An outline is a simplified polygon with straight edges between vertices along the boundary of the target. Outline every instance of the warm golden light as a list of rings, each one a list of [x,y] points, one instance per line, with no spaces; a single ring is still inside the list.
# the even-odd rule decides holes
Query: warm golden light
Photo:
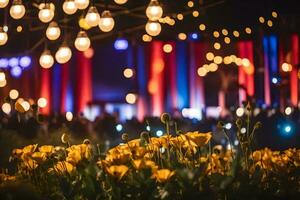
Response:
[[[147,34],[145,34],[142,36],[142,40],[145,42],[151,42],[152,41],[152,37]]]
[[[75,40],[74,44],[77,50],[81,51],[85,51],[88,50],[91,44],[90,40],[87,35],[85,31],[80,31],[78,34],[76,39]]]
[[[71,15],[75,13],[76,13],[77,9],[76,4],[75,6],[75,1],[73,0],[65,0],[63,4],[63,10],[66,14]]]
[[[10,16],[15,19],[20,19],[25,15],[26,9],[25,11],[25,7],[22,3],[22,0],[14,0],[11,7],[10,8]]]
[[[88,1],[90,0],[75,0],[75,4],[78,9],[83,10],[87,8],[90,2]]]
[[[45,108],[47,105],[47,99],[42,97],[38,99],[37,104],[40,108]]]
[[[0,0],[0,8],[4,8],[8,5],[9,1],[10,0]]]
[[[215,60],[214,59],[214,54],[212,52],[208,52],[206,55],[206,59],[209,61]]]
[[[240,35],[241,34],[237,31],[233,31],[233,35],[236,37],[239,37]]]
[[[123,74],[126,79],[127,78],[132,78],[134,74],[134,73],[133,69],[127,68],[123,71]]]
[[[145,29],[148,34],[152,36],[156,36],[160,34],[161,30],[161,26],[160,23],[151,21],[148,21],[145,27]]]
[[[240,107],[236,110],[236,114],[238,117],[242,117],[244,114],[244,108]]]
[[[94,54],[94,49],[92,48],[90,48],[85,51],[83,53],[86,58],[92,58]]]
[[[228,44],[232,41],[231,40],[229,37],[225,37],[224,40],[225,43]]]
[[[184,17],[183,14],[177,14],[177,19],[179,20],[183,20]]]
[[[282,71],[287,72],[293,71],[292,70],[292,65],[287,63],[283,63],[281,67],[282,69]]]
[[[155,21],[161,18],[163,14],[163,10],[158,1],[156,0],[151,0],[146,10],[146,14],[149,20],[151,21]]]
[[[130,93],[129,92],[126,96],[126,102],[129,104],[135,104],[137,99],[137,98],[136,94]]]
[[[214,31],[213,34],[214,37],[217,38],[220,36],[219,32],[218,31]]]
[[[199,12],[197,11],[193,11],[192,13],[193,17],[198,17],[199,16]]]
[[[222,34],[225,36],[229,35],[228,34],[228,30],[226,29],[222,29]]]
[[[9,95],[10,99],[14,100],[18,98],[19,94],[19,93],[16,89],[12,89],[11,91],[10,89]]]
[[[20,24],[19,27],[18,25],[16,29],[17,31],[18,32],[22,32],[23,28]]]
[[[66,120],[70,122],[71,120],[72,122],[73,116],[72,112],[66,112]]]
[[[264,23],[265,21],[264,17],[260,16],[262,17],[259,17],[259,21],[260,23]]]
[[[163,51],[166,53],[171,53],[173,49],[172,45],[168,44],[165,44],[163,47]]]
[[[232,58],[230,56],[226,56],[223,60],[224,64],[226,64],[227,65],[232,63]]]
[[[268,20],[267,23],[268,26],[271,27],[273,26],[273,22],[270,20]]]
[[[221,47],[220,43],[216,42],[215,44],[214,42],[214,48],[217,50],[219,50]]]
[[[85,19],[85,17],[84,19],[83,17],[79,19],[78,23],[80,27],[81,28],[85,30],[88,30],[92,27],[90,26],[89,26]]]
[[[55,22],[51,22],[47,28],[46,33],[46,35],[49,40],[56,40],[60,37],[61,33],[61,31],[57,23]]]
[[[111,14],[110,11],[106,10],[102,12],[99,24],[100,31],[101,29],[104,32],[109,32],[113,29],[115,24],[114,19],[113,19]]]
[[[204,31],[206,30],[206,28],[205,24],[200,24],[199,26],[199,30]]]
[[[220,56],[216,56],[216,58],[215,56],[213,60],[215,64],[221,64],[223,62],[223,58]]]
[[[6,80],[6,76],[5,73],[0,71],[0,81],[5,81]]]
[[[114,2],[120,5],[124,4],[129,0],[114,0]]]
[[[10,114],[11,110],[11,105],[8,103],[4,103],[2,106],[2,111],[6,114],[8,114],[6,115]]]
[[[215,63],[210,63],[208,66],[208,68],[210,72],[214,72],[218,70],[218,65]]]
[[[50,9],[50,5],[51,4],[47,3],[45,4],[44,4],[43,8],[39,10],[39,12],[38,16],[41,22],[42,21],[43,23],[47,23],[49,22],[53,19],[54,15],[54,9]]]
[[[5,87],[7,83],[6,79],[1,81],[0,82],[0,87]]]
[[[197,72],[200,77],[202,77],[207,76],[205,75],[209,72],[205,69],[207,68],[201,67],[199,68],[198,68]]]
[[[94,27],[95,27],[99,24],[100,20],[100,16],[96,7],[95,6],[91,6],[88,11],[85,17],[85,20],[89,26]]]
[[[7,34],[3,29],[3,27],[0,27],[0,46],[2,46],[6,44],[8,40],[8,35]]]
[[[251,64],[249,60],[250,59],[244,58],[242,60],[242,65],[245,67],[250,67],[250,63]]]
[[[72,52],[70,48],[68,46],[64,45],[62,45],[58,50],[55,55],[55,58],[58,63],[62,64],[66,63],[70,60],[72,56]]]
[[[187,5],[189,6],[187,7],[193,7],[194,6],[194,2],[192,1],[188,1]]]
[[[186,40],[187,36],[185,33],[179,33],[178,36],[179,39],[182,40]]]
[[[275,18],[279,17],[278,16],[277,12],[273,11],[272,13],[272,17]]]
[[[54,59],[49,50],[45,50],[42,54],[39,59],[39,63],[41,66],[42,67],[46,69],[50,68],[52,67],[54,63]]]
[[[252,32],[251,28],[247,27],[246,26],[245,31],[247,34],[251,34]]]

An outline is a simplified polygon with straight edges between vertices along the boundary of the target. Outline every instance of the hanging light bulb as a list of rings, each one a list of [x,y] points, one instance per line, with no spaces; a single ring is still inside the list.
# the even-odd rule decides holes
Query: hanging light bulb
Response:
[[[75,6],[75,1],[73,0],[65,0],[63,4],[63,10],[66,14],[71,15],[75,13],[76,13],[77,9],[76,4]]]
[[[78,34],[76,39],[75,40],[74,44],[77,50],[81,51],[85,51],[89,49],[91,43],[90,40],[87,35],[85,31],[80,31]]]
[[[161,30],[161,26],[160,23],[151,21],[148,21],[145,27],[145,29],[148,34],[152,36],[156,36],[160,34]]]
[[[96,7],[95,6],[91,6],[88,11],[85,17],[85,20],[89,26],[94,27],[98,25],[100,21],[100,16]]]
[[[156,0],[151,0],[146,10],[146,14],[149,19],[149,20],[154,21],[155,21],[161,18],[163,14],[163,10],[158,1]]]
[[[5,45],[7,43],[8,37],[7,33],[3,30],[3,27],[0,27],[0,46]]]
[[[54,63],[54,59],[49,50],[45,50],[40,57],[39,62],[41,66],[42,67],[46,69],[50,68],[52,67]]]
[[[44,7],[41,9],[40,10],[38,15],[40,20],[44,23],[48,23],[49,22],[53,19],[54,15],[54,10],[52,9],[50,9],[50,4],[48,3],[46,3]]]
[[[66,63],[71,59],[72,53],[71,49],[66,45],[64,44],[60,47],[59,48],[55,55],[55,58],[58,63],[62,64]]]
[[[129,0],[114,0],[114,2],[120,5],[124,4]]]
[[[8,5],[9,1],[10,0],[0,0],[0,8],[4,8]]]
[[[103,32],[107,32],[111,31],[114,27],[115,21],[114,23],[114,19],[113,19],[111,14],[110,11],[106,10],[101,14],[100,22],[99,23],[99,27]]]
[[[10,9],[10,14],[12,18],[17,19],[21,19],[25,14],[25,7],[22,3],[22,0],[14,0]]]
[[[61,31],[57,23],[53,21],[53,22],[50,23],[46,31],[46,35],[49,40],[56,40],[60,37]]]
[[[75,0],[75,4],[78,9],[83,10],[87,8],[89,4],[89,0]]]

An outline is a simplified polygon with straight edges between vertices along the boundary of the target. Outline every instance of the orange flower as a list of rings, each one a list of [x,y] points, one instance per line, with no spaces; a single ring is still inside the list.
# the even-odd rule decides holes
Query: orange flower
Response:
[[[106,169],[108,173],[112,176],[116,178],[120,181],[122,179],[129,169],[126,165],[115,165],[111,166],[106,168]]]
[[[152,177],[155,178],[158,182],[163,183],[169,180],[175,173],[175,171],[171,171],[168,169],[159,169],[161,170],[157,170],[156,173],[155,171]]]
[[[209,142],[212,137],[212,136],[211,132],[205,133],[198,133],[197,131],[195,132],[190,132],[185,134],[188,139],[192,142],[192,146],[194,142],[198,147],[201,147],[205,145]]]
[[[75,168],[71,163],[64,161],[60,161],[62,162],[58,162],[54,167],[49,169],[50,172],[54,170],[58,173],[63,173],[68,172],[69,174],[73,172],[75,169]]]

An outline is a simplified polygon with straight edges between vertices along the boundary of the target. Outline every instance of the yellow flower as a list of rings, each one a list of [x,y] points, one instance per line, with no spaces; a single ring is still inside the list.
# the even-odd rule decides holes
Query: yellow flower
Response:
[[[75,165],[81,161],[82,157],[80,152],[76,150],[71,151],[69,152],[67,157],[66,160],[68,162],[73,163],[71,164]]]
[[[37,144],[33,145],[29,145],[24,147],[23,149],[23,153],[25,154],[29,153],[29,154],[34,152],[36,150],[37,146]]]
[[[205,145],[209,142],[212,137],[212,136],[211,132],[205,133],[198,133],[197,131],[195,132],[190,132],[185,134],[188,139],[194,143],[199,147],[201,147]]]
[[[54,151],[54,146],[50,145],[45,145],[40,147],[39,146],[39,151],[43,153],[50,154],[51,155]]]
[[[122,179],[129,169],[126,165],[115,165],[111,166],[106,168],[106,169],[108,173],[112,176],[116,178],[120,181]]]
[[[34,160],[26,156],[25,156],[23,160],[24,165],[27,169],[32,170],[36,169],[38,166],[37,161]]]
[[[175,173],[174,171],[170,171],[169,169],[159,169],[161,170],[157,170],[156,173],[155,171],[152,177],[156,179],[158,182],[163,183],[169,180]]]
[[[130,148],[133,148],[141,146],[140,145],[140,139],[136,139],[129,141],[128,144]]]
[[[17,158],[21,158],[22,154],[23,154],[23,150],[21,149],[14,149],[12,152],[13,157]]]
[[[139,170],[143,168],[145,165],[144,161],[141,159],[137,159],[139,160],[134,160],[132,161],[133,163],[134,168],[135,166],[135,169]]]
[[[61,161],[57,163],[54,167],[49,170],[52,171],[53,171],[53,169],[58,173],[63,173],[68,172],[69,174],[73,172],[74,169],[75,171],[75,167],[70,163],[65,161]]]
[[[46,161],[47,158],[46,153],[38,152],[34,152],[31,156],[33,160],[38,161],[36,162],[41,163],[45,161]]]

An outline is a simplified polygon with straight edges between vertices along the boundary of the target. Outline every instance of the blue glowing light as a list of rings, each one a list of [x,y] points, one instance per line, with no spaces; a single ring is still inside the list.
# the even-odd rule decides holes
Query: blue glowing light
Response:
[[[225,125],[225,129],[230,130],[232,128],[232,124],[231,123],[228,123]]]
[[[31,63],[31,58],[27,56],[23,56],[25,57],[21,57],[19,61],[20,66],[26,68],[24,67],[29,67]]]
[[[21,67],[17,66],[13,67],[12,67],[10,71],[12,76],[17,78],[21,76],[22,72],[22,71]]]
[[[275,84],[277,84],[278,83],[278,79],[275,77],[272,78],[272,83]]]
[[[121,124],[117,124],[116,126],[116,130],[119,132],[121,132],[123,130],[123,126]]]
[[[19,59],[15,57],[11,58],[8,60],[9,67],[10,66],[11,67],[15,67],[19,65]]]
[[[126,50],[128,47],[128,41],[125,39],[117,39],[114,44],[114,48],[117,50]]]
[[[159,130],[157,132],[156,130],[156,135],[157,137],[161,137],[163,135],[163,131]]]
[[[0,60],[0,68],[7,68],[8,67],[8,63],[9,63],[7,59],[3,58],[1,59]]]
[[[290,133],[292,129],[290,125],[286,125],[284,128],[285,133],[289,134]]]
[[[151,129],[149,125],[147,125],[146,128],[147,131],[150,131]]]
[[[193,40],[197,40],[198,38],[198,34],[197,33],[193,33],[192,32],[191,37]]]

